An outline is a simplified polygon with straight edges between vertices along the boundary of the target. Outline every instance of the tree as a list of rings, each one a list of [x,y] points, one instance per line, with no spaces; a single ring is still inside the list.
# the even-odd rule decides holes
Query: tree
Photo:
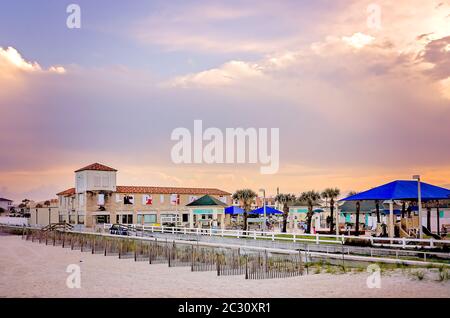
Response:
[[[1,208],[0,206],[0,214],[5,212],[4,208]]]
[[[335,200],[340,194],[340,190],[337,188],[328,188],[323,191],[321,195],[324,200],[325,198],[326,203],[328,198],[330,201],[330,233],[333,233],[334,227],[334,208]]]
[[[306,216],[307,226],[306,233],[311,233],[311,224],[313,213],[313,206],[317,204],[317,202],[320,198],[320,193],[313,190],[305,192],[304,192],[299,196],[299,200],[306,203],[308,207],[308,211]]]
[[[48,200],[47,199],[44,203],[45,206],[50,206],[51,204],[52,203]]]
[[[381,223],[380,222],[380,205],[379,200],[375,200],[376,210],[377,224]]]
[[[244,212],[243,217],[244,215],[244,221],[243,230],[246,231],[247,229],[247,220],[248,214],[251,210],[251,206],[254,200],[257,196],[257,195],[253,190],[249,189],[240,189],[242,190],[237,190],[232,196],[233,200],[239,201],[242,208],[243,208]]]
[[[360,208],[360,201],[356,201],[356,210],[355,227],[355,236],[359,236],[359,226]],[[352,196],[358,194],[358,192],[352,191],[348,194],[348,196]]]
[[[287,220],[289,213],[289,207],[288,205],[296,201],[296,196],[293,194],[279,194],[275,196],[275,201],[276,201],[283,205],[283,223],[282,232],[285,233],[287,232]]]

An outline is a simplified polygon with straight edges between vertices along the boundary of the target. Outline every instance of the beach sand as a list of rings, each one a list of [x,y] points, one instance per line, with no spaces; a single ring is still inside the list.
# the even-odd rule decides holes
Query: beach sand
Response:
[[[70,250],[70,248],[54,247],[22,240],[20,236],[0,236],[0,297],[202,297],[372,297],[450,297],[450,282],[439,282],[427,277],[420,281],[399,271],[381,277],[381,288],[369,289],[365,283],[369,273],[338,274],[313,274],[283,279],[245,280],[243,276],[216,276],[216,272],[191,272],[189,267],[168,268],[167,264],[150,265],[145,262],[135,262],[131,259],[121,260],[116,257],[97,255]],[[78,264],[81,269],[81,289],[71,289],[66,286],[66,280],[69,275],[66,271],[68,264]]]

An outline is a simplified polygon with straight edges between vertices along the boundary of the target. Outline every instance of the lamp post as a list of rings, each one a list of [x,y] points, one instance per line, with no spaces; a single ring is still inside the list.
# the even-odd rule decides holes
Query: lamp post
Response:
[[[334,203],[336,204],[336,217],[335,215],[336,221],[336,240],[340,239],[338,237],[340,233],[340,228],[339,221],[340,223],[339,219],[340,215],[339,206],[338,202]]]
[[[421,175],[413,175],[413,179],[416,180],[417,180],[418,186],[418,208],[419,226],[419,238],[422,239],[423,237],[422,219],[422,215],[421,210],[422,208],[421,195],[420,176]]]
[[[266,228],[266,204],[265,193],[265,189],[259,189],[260,192],[263,192],[263,216],[264,214],[263,223],[263,232],[265,232]]]

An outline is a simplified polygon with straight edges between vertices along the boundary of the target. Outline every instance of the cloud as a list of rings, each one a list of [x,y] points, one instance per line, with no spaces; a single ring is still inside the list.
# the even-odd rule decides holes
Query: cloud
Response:
[[[349,45],[355,48],[359,49],[373,42],[375,38],[369,35],[364,34],[360,32],[358,32],[349,37],[346,36],[342,37],[342,40]]]
[[[168,83],[168,85],[178,87],[207,86],[222,86],[227,85],[244,80],[249,80],[263,76],[261,68],[256,64],[251,64],[241,61],[230,61],[218,68],[184,76],[177,77]]]
[[[27,72],[45,72],[37,62],[32,62],[26,61],[16,49],[12,47],[8,47],[5,49],[0,46],[0,66],[3,73],[7,68],[11,68]],[[61,66],[51,66],[46,72],[65,73],[66,70]]]
[[[3,87],[0,91],[0,99],[10,98],[22,91],[29,86],[29,81],[35,79],[40,76],[52,74],[62,74],[66,73],[65,67],[59,66],[52,66],[46,70],[41,67],[39,63],[36,62],[26,61],[22,56],[15,48],[11,47],[4,48],[0,47],[0,85]]]

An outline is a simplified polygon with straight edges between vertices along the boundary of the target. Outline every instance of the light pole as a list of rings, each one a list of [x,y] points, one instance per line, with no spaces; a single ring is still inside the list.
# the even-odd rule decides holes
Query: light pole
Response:
[[[418,208],[419,226],[419,238],[422,239],[423,237],[422,218],[421,207],[422,209],[421,196],[421,192],[420,179],[420,175],[413,175],[413,179],[418,181]]]
[[[265,189],[261,189],[258,191],[263,192],[263,211],[264,215],[263,222],[263,232],[265,232],[266,228],[266,204],[265,193]]]

